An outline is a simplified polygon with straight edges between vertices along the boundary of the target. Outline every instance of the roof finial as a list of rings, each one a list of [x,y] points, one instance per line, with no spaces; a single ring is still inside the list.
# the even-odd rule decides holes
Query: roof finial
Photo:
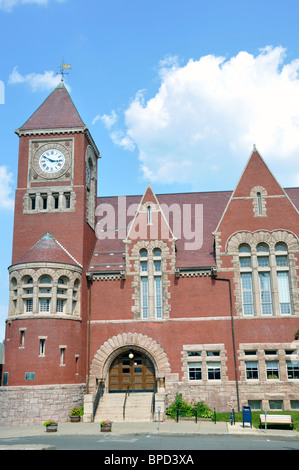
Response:
[[[64,77],[65,75],[69,75],[69,73],[64,71],[66,70],[65,69],[71,70],[71,66],[69,64],[65,64],[64,61],[64,57],[63,59],[61,67],[60,65],[59,68],[60,72],[57,73],[57,75],[61,75],[61,79],[62,83],[64,81]]]
[[[45,235],[40,239],[45,240],[55,240],[55,238],[51,235],[49,231],[47,231]]]

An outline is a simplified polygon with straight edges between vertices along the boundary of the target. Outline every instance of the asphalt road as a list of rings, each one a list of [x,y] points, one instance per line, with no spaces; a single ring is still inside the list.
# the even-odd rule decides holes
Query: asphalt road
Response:
[[[299,439],[290,439],[220,436],[193,436],[145,435],[116,436],[108,435],[71,436],[55,435],[4,439],[0,439],[0,445],[15,445],[44,444],[56,446],[56,450],[94,450],[101,451],[101,459],[112,458],[113,452],[120,456],[124,453],[127,456],[138,456],[139,458],[134,466],[134,462],[126,461],[131,467],[138,467],[138,464],[171,464],[192,465],[198,457],[197,451],[208,450],[268,450],[272,451],[277,450],[299,450]],[[162,461],[156,462],[153,457],[152,463],[148,461],[151,450],[162,454],[172,456],[176,455],[176,462],[170,459],[169,462]],[[124,462],[109,461],[102,463],[118,465]],[[188,454],[191,458],[188,462]],[[190,453],[187,451],[196,451]]]

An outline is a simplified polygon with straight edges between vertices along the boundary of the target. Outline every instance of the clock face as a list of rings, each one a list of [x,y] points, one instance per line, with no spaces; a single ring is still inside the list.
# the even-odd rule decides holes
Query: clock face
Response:
[[[53,174],[59,171],[64,167],[65,161],[65,157],[63,153],[59,150],[57,149],[48,149],[41,155],[39,161],[39,165],[42,170],[47,173]]]

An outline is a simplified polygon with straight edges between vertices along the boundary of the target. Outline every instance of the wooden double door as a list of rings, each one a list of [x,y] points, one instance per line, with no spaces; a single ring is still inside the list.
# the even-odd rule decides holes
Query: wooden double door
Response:
[[[155,372],[153,364],[148,357],[139,352],[130,350],[122,354],[115,359],[110,367],[109,376],[109,392],[121,392],[126,391],[128,386],[130,391],[153,391],[155,386]]]

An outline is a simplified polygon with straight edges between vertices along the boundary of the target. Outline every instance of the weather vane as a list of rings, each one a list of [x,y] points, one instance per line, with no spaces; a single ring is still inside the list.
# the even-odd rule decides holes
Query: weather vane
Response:
[[[61,80],[64,81],[64,77],[65,75],[69,75],[69,73],[64,70],[71,70],[71,66],[69,64],[65,64],[63,58],[62,64],[59,68],[60,71],[56,74],[59,75],[61,75]]]

